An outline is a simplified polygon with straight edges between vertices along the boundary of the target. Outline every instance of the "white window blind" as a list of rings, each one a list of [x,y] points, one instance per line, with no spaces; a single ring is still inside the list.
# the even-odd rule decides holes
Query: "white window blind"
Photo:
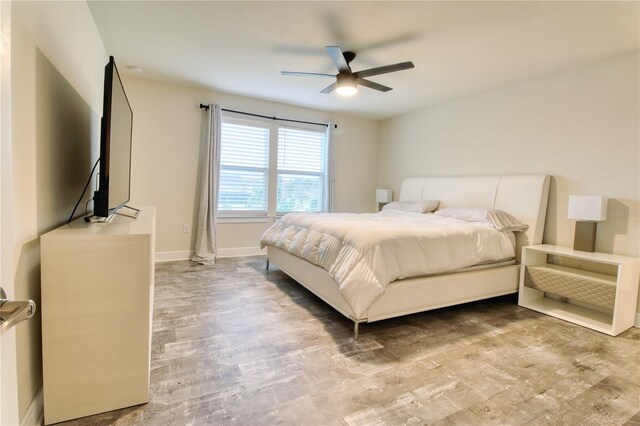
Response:
[[[223,119],[221,127],[220,168],[218,210],[221,214],[250,214],[267,215],[270,128],[260,123],[241,123]]]
[[[277,190],[277,204],[276,208],[278,213],[295,212],[320,212],[325,210],[324,195],[327,166],[327,158],[326,135],[324,130],[312,130],[279,125],[278,132]]]

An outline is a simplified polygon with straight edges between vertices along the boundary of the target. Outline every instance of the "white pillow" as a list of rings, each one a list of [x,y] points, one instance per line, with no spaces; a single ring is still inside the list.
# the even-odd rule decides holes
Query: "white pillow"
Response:
[[[454,218],[470,222],[478,222],[492,224],[498,231],[523,231],[529,228],[528,226],[503,210],[495,209],[471,208],[445,208],[434,213],[437,215]]]
[[[414,202],[398,201],[387,203],[381,210],[399,210],[413,212],[424,213],[428,213],[433,211],[438,208],[440,202],[436,200],[428,200],[424,201],[418,201]]]

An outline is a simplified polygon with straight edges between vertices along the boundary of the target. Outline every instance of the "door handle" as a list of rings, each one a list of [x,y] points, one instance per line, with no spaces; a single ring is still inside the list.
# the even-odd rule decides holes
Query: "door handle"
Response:
[[[0,299],[0,335],[17,324],[32,317],[35,313],[36,309],[36,305],[32,300],[22,301],[12,301],[5,299]]]

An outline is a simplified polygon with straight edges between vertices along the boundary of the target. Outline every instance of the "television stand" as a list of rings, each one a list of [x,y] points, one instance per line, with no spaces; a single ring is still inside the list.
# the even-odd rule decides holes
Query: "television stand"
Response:
[[[121,205],[123,206],[112,214],[117,215],[128,217],[135,219],[137,219],[140,213],[140,210],[127,205]],[[120,211],[124,208],[126,208],[130,210],[132,210],[136,213],[131,214],[123,213]]]
[[[149,388],[154,279],[155,208],[143,207],[137,220],[116,218],[107,226],[78,220],[41,236],[41,277],[42,353],[45,424],[50,424],[149,402]]]

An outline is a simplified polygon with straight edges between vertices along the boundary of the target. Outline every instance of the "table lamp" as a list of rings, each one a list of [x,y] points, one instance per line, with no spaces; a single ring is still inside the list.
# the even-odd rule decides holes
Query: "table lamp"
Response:
[[[386,189],[376,189],[376,201],[379,205],[379,210],[381,210],[383,205],[388,203],[392,201],[392,198],[393,194],[392,190]]]
[[[574,249],[587,252],[595,252],[595,247],[597,222],[606,220],[607,206],[607,196],[585,196],[571,195],[569,198],[568,219],[576,220],[576,224],[574,238]]]

